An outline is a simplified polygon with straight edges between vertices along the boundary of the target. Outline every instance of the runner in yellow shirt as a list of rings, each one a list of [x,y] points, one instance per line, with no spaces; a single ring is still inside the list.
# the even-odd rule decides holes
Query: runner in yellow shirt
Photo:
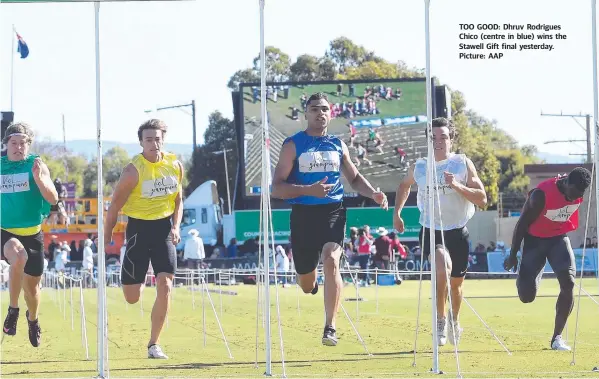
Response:
[[[138,131],[138,137],[143,150],[141,154],[136,155],[125,168],[115,189],[105,222],[105,245],[112,241],[112,233],[117,221],[118,214],[121,209],[128,218],[126,233],[126,251],[122,261],[121,278],[125,300],[132,305],[139,300],[144,284],[150,261],[157,279],[157,294],[151,316],[151,335],[148,345],[148,358],[169,359],[159,345],[159,339],[169,307],[171,289],[176,267],[176,244],[180,242],[179,230],[183,212],[181,183],[184,175],[183,166],[174,154],[162,151],[167,127],[163,121],[152,119],[141,125]]]

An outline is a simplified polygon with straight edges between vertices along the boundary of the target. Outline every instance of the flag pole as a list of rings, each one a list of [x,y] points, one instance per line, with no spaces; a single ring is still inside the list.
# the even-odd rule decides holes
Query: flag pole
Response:
[[[14,25],[13,23],[12,28],[14,34],[11,39],[12,43],[11,44],[11,79],[10,100],[10,107],[12,113],[13,111],[13,104],[14,82],[14,56],[15,48],[14,44],[16,35],[16,30]]]

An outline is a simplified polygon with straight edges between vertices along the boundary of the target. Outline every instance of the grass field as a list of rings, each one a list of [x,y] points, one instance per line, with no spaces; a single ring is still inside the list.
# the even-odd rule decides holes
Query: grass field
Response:
[[[323,322],[323,306],[322,289],[316,296],[299,294],[299,311],[296,287],[280,289],[280,305],[287,377],[430,377],[431,355],[430,287],[428,281],[423,283],[423,301],[416,367],[412,367],[417,305],[418,281],[405,281],[401,286],[360,288],[360,295],[367,300],[359,303],[360,321],[356,320],[356,302],[344,301],[344,306],[357,323],[360,331],[373,357],[367,356],[341,311],[338,321],[339,346],[326,348],[320,344]],[[146,346],[149,333],[149,318],[155,292],[153,288],[146,288],[143,299],[143,317],[139,304],[126,306],[119,288],[108,288],[109,365],[111,377],[264,377],[264,333],[260,326],[259,368],[254,368],[256,325],[256,287],[239,285],[227,289],[237,291],[237,296],[223,295],[222,325],[234,359],[230,360],[208,301],[206,306],[207,346],[203,346],[201,294],[195,292],[196,308],[192,310],[192,292],[185,287],[175,288],[173,305],[161,343],[170,360],[148,360]],[[572,353],[552,351],[548,348],[553,326],[555,297],[538,297],[533,304],[522,304],[515,298],[484,299],[475,297],[515,295],[515,280],[467,280],[465,290],[470,303],[513,353],[510,357],[493,338],[465,303],[462,308],[461,323],[465,331],[460,345],[459,362],[463,377],[599,377],[590,370],[599,364],[599,307],[587,297],[582,298],[577,342],[576,365],[571,367]],[[0,369],[2,377],[91,377],[96,375],[96,290],[85,290],[85,305],[90,361],[86,361],[81,342],[78,296],[75,296],[74,331],[71,330],[69,295],[67,290],[67,312],[65,320],[54,290],[44,290],[40,318],[43,334],[42,347],[35,349],[29,345],[24,311],[19,322],[17,336],[3,340]],[[282,373],[281,359],[274,301],[275,291],[272,287],[273,374],[280,378]],[[456,377],[456,359],[450,344],[440,348],[440,367],[448,377]],[[538,295],[555,295],[559,292],[556,280],[545,278]],[[583,286],[589,293],[597,294],[599,287],[598,279],[588,279]],[[568,342],[573,342],[576,306],[569,324]],[[2,319],[5,315],[8,294],[5,290],[2,294]],[[346,286],[343,297],[355,297],[355,288]],[[220,295],[211,293],[220,318]]]

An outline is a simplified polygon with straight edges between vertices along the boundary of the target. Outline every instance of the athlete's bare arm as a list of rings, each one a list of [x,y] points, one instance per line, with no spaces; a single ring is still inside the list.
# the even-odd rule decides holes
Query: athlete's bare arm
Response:
[[[477,171],[472,161],[468,158],[466,158],[468,179],[465,186],[456,180],[453,174],[446,172],[444,173],[446,182],[449,186],[462,195],[467,200],[480,208],[484,208],[487,203],[487,198],[484,186],[478,176]]]
[[[139,176],[137,170],[134,165],[130,163],[125,167],[117,184],[114,190],[111,203],[106,215],[104,230],[105,237],[104,240],[105,244],[111,243],[113,230],[117,222],[119,212],[125,204],[131,193],[137,184],[139,179]]]
[[[306,195],[324,198],[334,185],[326,184],[326,179],[310,185],[299,185],[291,184],[286,182],[293,168],[296,152],[294,141],[290,141],[283,145],[280,154],[278,162],[275,171],[273,179],[271,196],[275,198],[284,199],[291,199]]]
[[[514,229],[509,257],[504,261],[504,268],[508,271],[512,269],[516,272],[517,266],[517,253],[521,246],[523,240],[531,224],[540,216],[545,205],[545,196],[544,192],[533,188],[523,207],[522,213]]]
[[[47,166],[40,158],[36,158],[33,165],[32,169],[33,175],[34,180],[40,191],[44,199],[49,203],[53,205],[57,204],[59,199],[58,194],[54,185],[51,178],[50,172]]]
[[[395,205],[393,217],[394,228],[399,232],[402,233],[404,232],[404,224],[401,218],[401,212],[409,196],[411,190],[411,186],[417,183],[416,182],[414,176],[414,172],[415,164],[412,164],[409,168],[407,174],[400,183],[396,192]]]
[[[349,151],[345,143],[341,140],[343,152],[343,159],[341,167],[342,172],[353,189],[361,195],[365,197],[372,198],[377,191],[376,191],[365,177],[360,173],[355,165],[352,161],[350,156]]]
[[[182,184],[184,176],[184,170],[183,166],[180,161],[177,161],[180,171],[179,183],[177,195],[175,199],[175,207],[174,212],[172,216],[172,233],[173,243],[178,244],[180,241],[180,226],[182,218],[183,213],[182,200]]]

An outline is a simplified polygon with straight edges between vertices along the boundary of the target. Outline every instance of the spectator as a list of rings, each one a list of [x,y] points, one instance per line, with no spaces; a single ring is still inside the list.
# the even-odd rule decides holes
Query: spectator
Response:
[[[283,287],[289,287],[287,280],[287,274],[290,269],[290,264],[289,259],[286,254],[285,251],[281,245],[278,245],[275,250],[276,250],[276,254],[275,258],[277,267],[277,272],[280,278],[279,283],[283,283]]]
[[[83,257],[82,264],[82,268],[85,273],[84,280],[87,286],[91,286],[91,282],[93,281],[94,255],[92,249],[91,250],[92,240],[87,238],[84,242]],[[122,256],[121,259],[122,262]]]
[[[46,258],[50,261],[54,260],[56,249],[60,246],[57,241],[57,236],[52,234],[51,238],[51,242],[48,247],[48,254],[46,254]]]
[[[371,251],[371,247],[373,243],[372,237],[370,236],[369,231],[364,228],[358,229],[358,252],[357,259],[361,270],[363,271],[367,270]],[[364,282],[364,286],[368,286],[370,278],[368,272],[364,272],[359,275]]]
[[[205,257],[205,253],[203,241],[199,236],[199,232],[195,229],[189,230],[190,237],[186,240],[184,250],[183,258],[186,262],[188,268],[193,269],[199,268],[202,262]]]
[[[392,241],[388,235],[388,231],[383,227],[376,229],[379,236],[374,242],[374,245],[376,249],[376,252],[373,260],[375,264],[379,269],[388,270],[390,269],[390,262],[392,254]]]
[[[229,245],[227,248],[227,257],[230,258],[236,258],[237,256],[237,251],[238,249],[237,242],[236,238],[232,238],[230,241]]]
[[[593,236],[595,237],[592,237],[591,247],[593,248],[597,248],[598,246],[598,241],[597,236]]]

